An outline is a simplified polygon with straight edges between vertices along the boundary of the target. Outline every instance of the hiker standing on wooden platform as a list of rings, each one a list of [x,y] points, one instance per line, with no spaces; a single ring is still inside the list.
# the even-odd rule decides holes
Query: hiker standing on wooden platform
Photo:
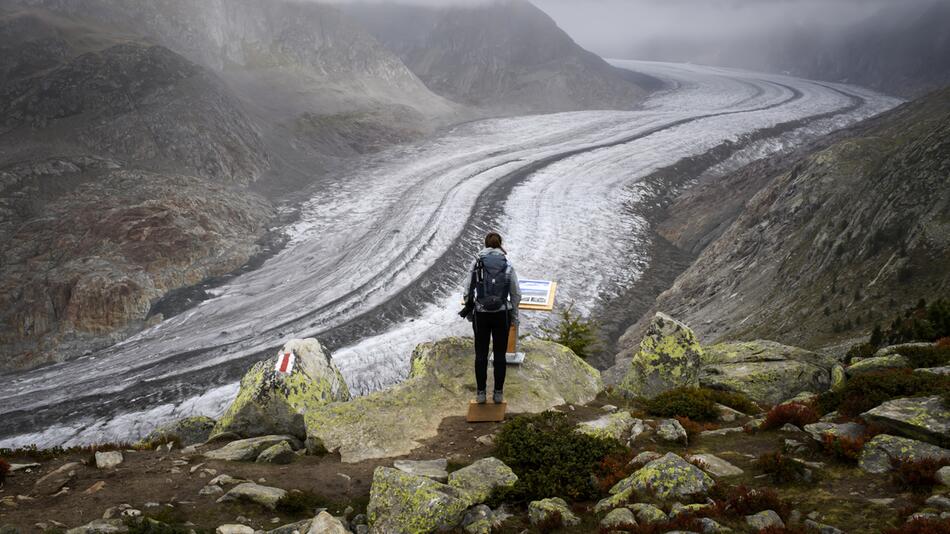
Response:
[[[476,400],[480,405],[487,401],[487,367],[490,340],[493,348],[493,374],[494,380],[493,403],[503,403],[503,390],[506,372],[506,356],[510,326],[518,323],[518,308],[521,298],[516,272],[508,260],[499,234],[492,232],[485,236],[485,248],[480,251],[474,263],[465,298],[465,306],[460,315],[472,321],[475,341]]]

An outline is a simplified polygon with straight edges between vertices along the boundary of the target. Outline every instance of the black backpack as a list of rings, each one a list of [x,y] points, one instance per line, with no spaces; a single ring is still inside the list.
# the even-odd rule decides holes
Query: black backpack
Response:
[[[508,273],[508,263],[505,257],[500,255],[487,255],[477,259],[475,267],[475,299],[481,309],[491,312],[503,310],[507,301],[510,287],[510,281]]]

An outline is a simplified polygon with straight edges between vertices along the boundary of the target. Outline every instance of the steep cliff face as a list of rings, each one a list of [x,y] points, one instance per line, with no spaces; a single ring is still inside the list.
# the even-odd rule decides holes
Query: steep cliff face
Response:
[[[7,12],[0,14],[0,148],[0,239],[5,245],[0,254],[0,369],[27,367],[64,359],[112,342],[142,326],[152,302],[166,292],[239,267],[253,252],[271,208],[264,199],[245,190],[271,165],[257,129],[216,75],[166,48],[41,12]]]
[[[875,322],[888,320],[906,303],[947,293],[950,288],[950,186],[950,89],[944,89],[886,114],[793,161],[781,164],[789,169],[775,177],[745,205],[733,223],[704,249],[696,261],[657,301],[655,307],[694,325],[699,336],[706,340],[766,338],[816,348],[869,331]],[[701,216],[693,226],[686,222],[677,229],[677,236],[693,235],[683,243],[702,241],[694,236],[709,232],[707,222]],[[632,344],[643,324],[635,325],[623,343]]]
[[[412,70],[435,92],[453,100],[492,110],[517,112],[592,109],[630,109],[644,97],[645,91],[599,57],[581,48],[544,13],[528,2],[520,0],[500,0],[468,6],[441,8],[392,4],[358,4],[346,7],[347,13],[357,19],[385,45],[399,55]]]

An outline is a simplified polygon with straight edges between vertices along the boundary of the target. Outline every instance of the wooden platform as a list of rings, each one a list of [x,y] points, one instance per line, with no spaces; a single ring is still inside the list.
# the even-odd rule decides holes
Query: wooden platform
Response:
[[[484,404],[479,404],[474,400],[470,400],[467,416],[467,422],[499,422],[504,420],[507,408],[507,402],[495,403],[489,401]]]

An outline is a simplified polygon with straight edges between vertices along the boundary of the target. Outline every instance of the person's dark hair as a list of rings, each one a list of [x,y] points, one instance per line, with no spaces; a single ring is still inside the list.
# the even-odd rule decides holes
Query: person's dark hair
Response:
[[[485,236],[485,248],[496,248],[507,254],[505,250],[502,245],[502,238],[499,233],[491,232]]]

